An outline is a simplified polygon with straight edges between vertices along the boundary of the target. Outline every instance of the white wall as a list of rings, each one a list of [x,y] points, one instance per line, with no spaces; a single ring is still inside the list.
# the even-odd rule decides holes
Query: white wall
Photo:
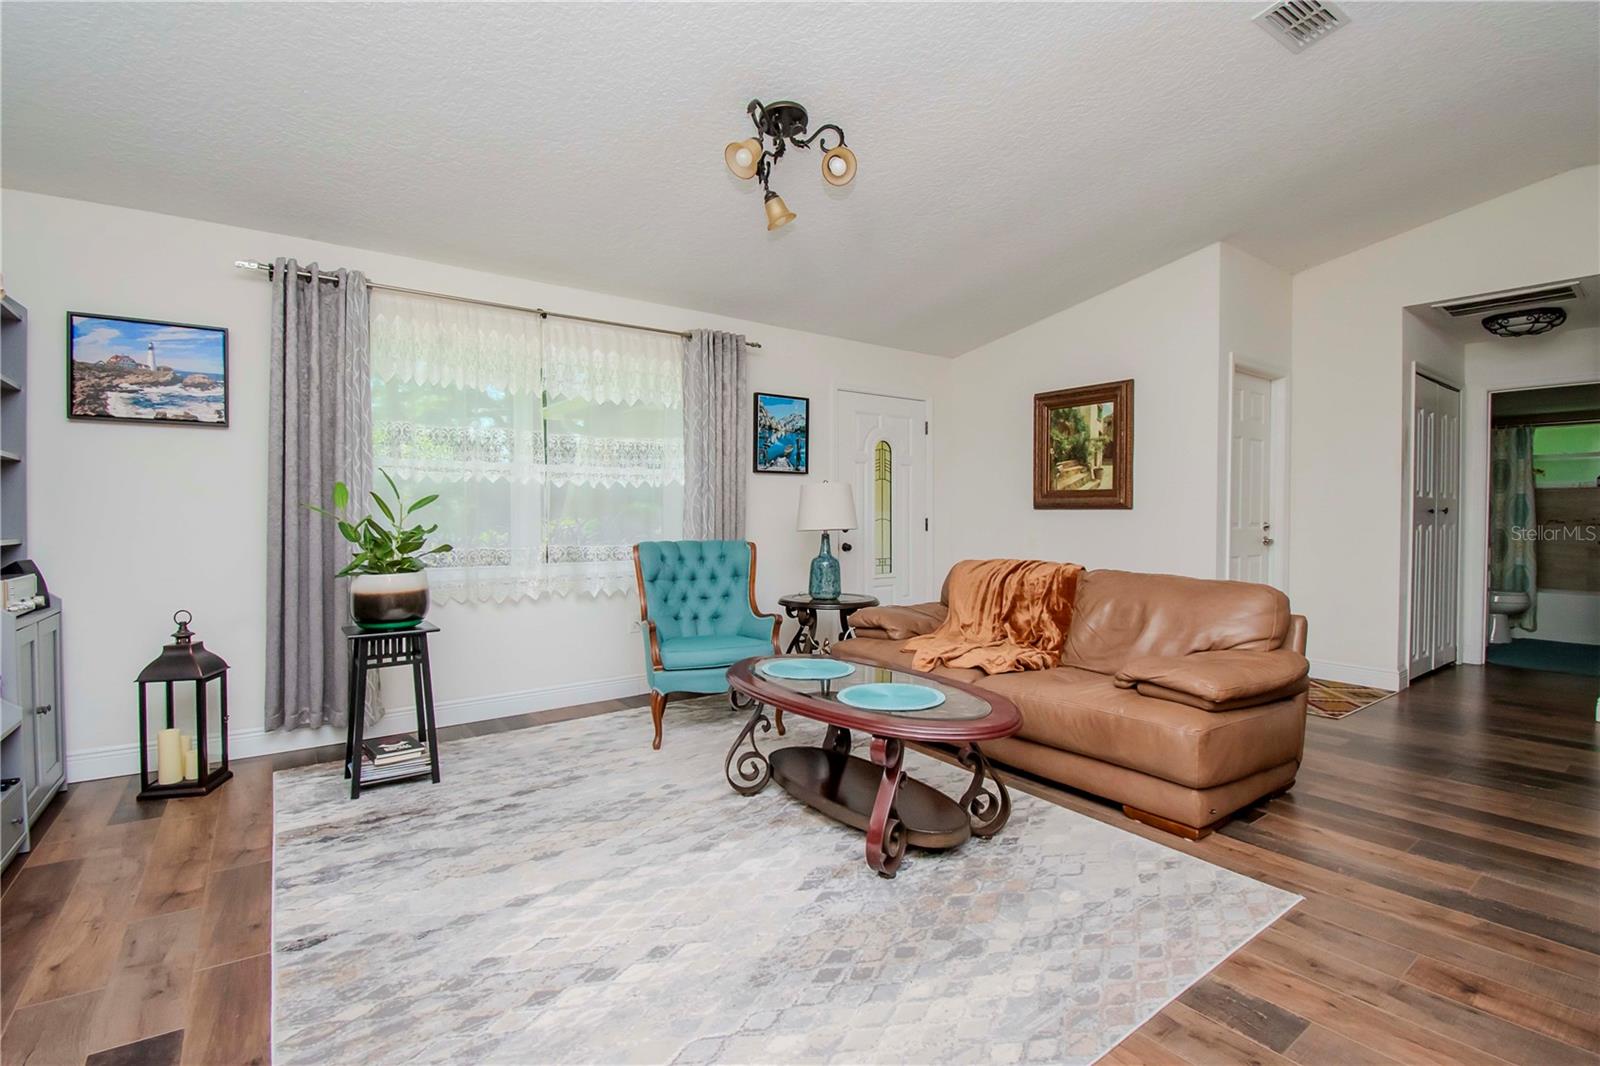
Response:
[[[192,609],[198,634],[232,663],[233,730],[237,754],[343,740],[327,731],[262,735],[265,622],[266,435],[270,290],[260,274],[234,269],[234,259],[288,256],[329,267],[357,268],[386,283],[654,325],[730,329],[762,342],[749,373],[752,388],[809,396],[817,444],[830,440],[833,388],[848,384],[940,399],[949,361],[907,352],[304,239],[8,190],[4,199],[3,266],[7,290],[30,310],[29,441],[30,544],[52,588],[66,600],[68,775],[75,779],[127,772],[136,764],[133,678],[169,635],[173,610]],[[636,605],[632,597],[554,599],[505,605],[439,605],[435,681],[442,721],[488,717],[644,691]],[[230,331],[232,426],[220,431],[66,421],[64,315],[70,310],[226,326]],[[803,588],[816,537],[793,530],[800,477],[751,474],[748,512],[750,537],[759,543],[758,596],[765,609],[776,610],[777,595]],[[812,477],[827,477],[832,447],[814,447]]]
[[[1220,250],[1213,245],[957,358],[948,381],[950,405],[935,438],[938,478],[936,491],[937,573],[963,558],[1012,556],[1080,562],[1090,568],[1127,568],[1213,577],[1216,563],[1218,468],[1212,449],[1218,438]],[[1032,400],[1034,393],[1134,378],[1134,507],[1130,510],[1034,510],[1032,506]]]
[[[1600,167],[1586,167],[1566,173],[1465,210],[1297,274],[1293,280],[1292,528],[1290,595],[1296,609],[1310,616],[1309,648],[1318,676],[1399,687],[1404,677],[1401,620],[1405,615],[1406,578],[1404,452],[1410,374],[1404,343],[1405,306],[1596,273],[1600,263]]]
[[[1490,339],[1464,345],[1465,385],[1463,396],[1463,450],[1461,628],[1461,660],[1467,663],[1484,662],[1487,612],[1489,443],[1491,394],[1500,391],[1600,381],[1600,329],[1559,329],[1544,336],[1513,339]],[[1600,593],[1546,590],[1538,593],[1538,632],[1529,635],[1516,630],[1513,635],[1580,643],[1600,643]]]

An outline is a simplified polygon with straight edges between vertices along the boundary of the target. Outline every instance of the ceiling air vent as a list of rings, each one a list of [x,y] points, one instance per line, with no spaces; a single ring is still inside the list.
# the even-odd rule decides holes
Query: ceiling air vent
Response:
[[[1455,317],[1466,317],[1483,315],[1557,301],[1582,299],[1583,292],[1577,282],[1487,294],[1431,305],[1436,309]]]
[[[1348,16],[1334,4],[1325,0],[1285,0],[1266,9],[1255,16],[1253,20],[1291,52],[1298,54],[1348,23]]]

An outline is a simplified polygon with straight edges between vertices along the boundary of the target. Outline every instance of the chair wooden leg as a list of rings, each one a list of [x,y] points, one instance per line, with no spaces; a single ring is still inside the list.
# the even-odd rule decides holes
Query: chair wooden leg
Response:
[[[662,739],[663,717],[667,698],[665,694],[652,690],[650,694],[650,701],[651,713],[654,729],[654,736],[651,749],[657,750],[661,749]]]
[[[779,736],[784,736],[786,732],[783,720],[783,710],[780,708],[774,708],[774,718],[777,732]]]

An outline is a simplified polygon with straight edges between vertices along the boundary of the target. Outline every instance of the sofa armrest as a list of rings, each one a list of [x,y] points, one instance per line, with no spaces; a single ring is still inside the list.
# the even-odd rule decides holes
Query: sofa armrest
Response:
[[[1142,695],[1179,702],[1207,710],[1229,710],[1283,700],[1307,690],[1309,664],[1301,653],[1282,648],[1268,651],[1244,650],[1199,652],[1180,656],[1146,656],[1129,661],[1115,675],[1116,686],[1135,689]]]
[[[935,602],[913,605],[872,607],[855,612],[850,616],[850,624],[857,637],[868,637],[880,639],[903,640],[933,632],[943,623],[948,613],[948,608],[942,603]]]

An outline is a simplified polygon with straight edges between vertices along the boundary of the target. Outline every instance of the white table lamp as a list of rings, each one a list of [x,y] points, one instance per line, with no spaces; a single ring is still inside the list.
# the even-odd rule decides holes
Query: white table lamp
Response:
[[[813,598],[821,600],[837,600],[841,591],[841,575],[839,560],[831,554],[829,532],[836,530],[841,532],[856,528],[857,520],[854,495],[848,484],[824,481],[816,484],[806,484],[801,487],[797,525],[800,531],[821,531],[820,553],[811,561],[809,591]]]

